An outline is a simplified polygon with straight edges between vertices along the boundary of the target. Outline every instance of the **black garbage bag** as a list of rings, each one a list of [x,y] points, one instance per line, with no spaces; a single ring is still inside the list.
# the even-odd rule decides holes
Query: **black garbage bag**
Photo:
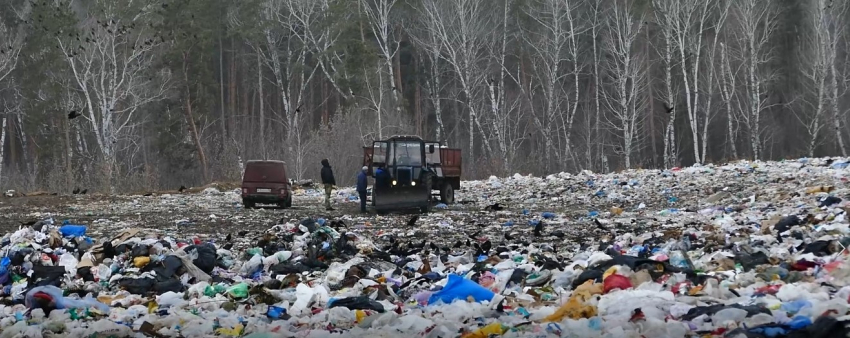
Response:
[[[572,288],[574,289],[583,284],[588,280],[592,280],[595,282],[601,282],[604,274],[604,270],[597,269],[589,269],[585,270],[574,280],[572,284]]]
[[[154,266],[152,270],[156,272],[157,277],[161,277],[169,279],[177,275],[179,270],[183,267],[183,262],[176,256],[171,255],[165,257],[160,263]]]
[[[528,274],[525,270],[521,269],[514,269],[514,270],[508,282],[514,284],[519,285],[525,280],[528,275]]]
[[[282,262],[271,266],[269,270],[272,274],[272,278],[277,275],[299,274],[310,270],[310,268],[299,262],[292,263],[288,262]]]
[[[185,287],[181,281],[176,278],[171,278],[163,281],[159,281],[154,284],[153,290],[158,294],[162,294],[168,292],[173,292],[177,293],[185,291]]]
[[[819,240],[805,246],[803,253],[812,253],[816,256],[820,257],[832,255],[829,249],[830,241],[824,240]]]
[[[82,267],[77,269],[77,275],[81,277],[85,282],[94,282],[94,277],[91,271],[91,267]]]
[[[755,253],[749,254],[742,252],[736,253],[735,258],[735,262],[741,264],[745,271],[749,271],[753,269],[759,265],[769,264],[769,260],[766,254],[760,251],[756,251]]]
[[[110,241],[107,241],[102,244],[103,249],[103,256],[105,260],[107,258],[112,259],[116,256],[117,252],[116,253],[117,250],[112,244]]]
[[[20,266],[24,263],[26,256],[26,254],[22,251],[16,251],[11,255],[10,260],[11,266]]]
[[[618,265],[627,266],[633,270],[638,266],[645,264],[664,264],[661,262],[650,259],[641,258],[633,256],[627,255],[620,255],[614,257],[610,260],[605,261],[601,262],[589,268],[602,270],[603,272],[613,266]]]
[[[193,260],[193,264],[197,266],[201,270],[208,274],[211,274],[215,267],[217,258],[216,249],[210,244],[203,244],[201,245],[191,245],[184,248],[184,251],[188,253],[192,252],[192,250],[197,250],[197,258]]]
[[[746,306],[738,304],[725,305],[723,304],[716,304],[718,305],[703,306],[691,308],[680,320],[689,321],[702,315],[712,316],[713,315],[721,310],[729,308],[735,308],[747,311],[747,317],[751,317],[757,314],[762,313],[772,315],[769,309],[765,307],[756,305],[750,306]]]
[[[154,290],[154,288],[157,282],[154,278],[125,278],[118,281],[119,287],[133,294],[140,295],[147,295]]]
[[[783,218],[773,227],[778,233],[782,233],[788,230],[792,227],[802,224],[802,220],[797,216],[795,215],[791,215]]]
[[[792,332],[787,336],[790,338],[819,338],[842,337],[850,336],[850,322],[844,321],[839,321],[835,318],[831,316],[819,316],[813,323],[813,324],[802,330]]]
[[[32,270],[33,272],[29,279],[29,280],[33,287],[51,285],[61,287],[62,280],[66,272],[65,268],[61,266],[49,266],[35,265]]]
[[[146,245],[138,244],[134,246],[133,246],[131,250],[131,257],[135,258],[136,257],[140,257],[149,256],[150,254],[150,246]]]
[[[330,304],[329,308],[340,307],[345,307],[351,310],[373,310],[381,313],[385,312],[383,305],[378,302],[373,300],[366,296],[361,296],[357,297],[351,297],[340,299],[335,300]]]
[[[829,207],[833,205],[838,204],[842,202],[842,199],[835,196],[828,196],[820,200],[819,207]]]
[[[311,218],[306,218],[300,222],[300,225],[304,225],[308,230],[311,233],[315,232],[318,228],[315,221]]]
[[[726,332],[723,337],[736,337],[757,338],[768,338],[768,336],[758,333],[751,332],[744,328],[738,328],[731,331]],[[698,331],[695,333],[700,334],[710,335],[711,331],[707,332]]]

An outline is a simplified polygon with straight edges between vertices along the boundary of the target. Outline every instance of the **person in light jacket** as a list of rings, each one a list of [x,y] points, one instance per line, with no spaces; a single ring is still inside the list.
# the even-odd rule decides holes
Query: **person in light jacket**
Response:
[[[358,193],[360,200],[360,210],[362,214],[367,212],[366,206],[367,198],[368,176],[367,177],[368,166],[363,166],[357,177],[357,185],[356,189]]]
[[[329,163],[328,159],[323,159],[321,162],[322,166],[321,173],[321,177],[325,192],[325,204],[326,210],[334,210],[331,205],[331,194],[333,189],[336,184],[334,176],[333,171]]]

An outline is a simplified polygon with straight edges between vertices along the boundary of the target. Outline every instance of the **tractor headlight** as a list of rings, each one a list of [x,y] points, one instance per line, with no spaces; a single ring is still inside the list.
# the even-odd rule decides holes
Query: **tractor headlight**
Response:
[[[416,181],[413,181],[411,182],[412,186],[416,186]]]
[[[397,181],[395,180],[393,180],[392,183],[393,186],[397,185]]]

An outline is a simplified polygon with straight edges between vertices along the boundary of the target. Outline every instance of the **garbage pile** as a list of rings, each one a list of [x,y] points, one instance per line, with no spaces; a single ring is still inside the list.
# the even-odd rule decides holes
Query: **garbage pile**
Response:
[[[236,229],[224,238],[203,239],[187,234],[170,236],[140,229],[129,229],[105,239],[88,238],[89,227],[69,221],[40,220],[2,237],[0,267],[3,301],[0,307],[0,337],[148,336],[153,337],[324,337],[328,336],[517,337],[843,337],[850,334],[850,223],[847,218],[847,162],[843,159],[805,159],[783,162],[741,162],[720,166],[700,166],[662,171],[636,170],[613,174],[562,174],[539,178],[521,176],[464,183],[458,199],[468,204],[451,205],[430,215],[285,219],[260,232]]]

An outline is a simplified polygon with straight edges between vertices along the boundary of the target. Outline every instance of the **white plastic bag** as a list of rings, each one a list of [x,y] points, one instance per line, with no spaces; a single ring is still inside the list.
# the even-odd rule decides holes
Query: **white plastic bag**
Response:
[[[72,254],[66,252],[60,257],[59,261],[59,265],[64,267],[66,271],[71,275],[76,275],[77,270],[76,266],[80,263]]]

